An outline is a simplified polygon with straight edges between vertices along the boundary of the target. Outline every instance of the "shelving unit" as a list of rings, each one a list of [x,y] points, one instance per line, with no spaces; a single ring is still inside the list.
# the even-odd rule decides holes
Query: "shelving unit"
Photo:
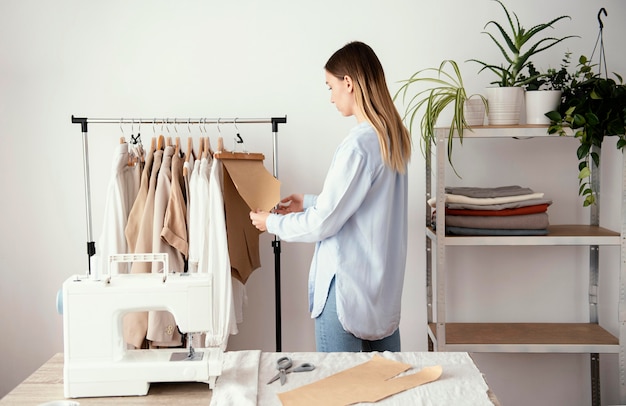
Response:
[[[591,358],[591,392],[593,405],[600,405],[599,362],[599,353],[619,353],[620,395],[621,401],[626,403],[626,358],[625,354],[626,324],[626,253],[626,245],[621,235],[626,232],[626,226],[622,224],[619,232],[599,227],[599,212],[597,207],[591,207],[590,224],[551,225],[547,236],[446,236],[444,232],[436,232],[431,226],[431,207],[426,203],[426,259],[428,332],[429,350],[446,351],[529,353],[589,353]],[[570,246],[589,247],[589,323],[536,323],[532,322],[516,323],[447,322],[446,307],[446,287],[448,275],[446,267],[446,255],[453,255],[454,248],[448,253],[447,248],[457,246]],[[598,323],[597,305],[599,248],[605,246],[621,246],[621,262],[619,274],[619,338],[612,334]],[[437,130],[437,145],[443,147],[430,146],[435,154],[426,154],[426,200],[436,196],[436,213],[445,213],[445,199],[448,129],[442,128]],[[545,126],[530,125],[506,127],[476,127],[464,133],[463,143],[471,142],[471,138],[508,138],[549,137]],[[437,215],[436,220],[436,230],[445,230],[445,215]],[[599,187],[599,174],[595,171],[592,181],[594,189]],[[626,188],[622,187],[622,213],[626,204]],[[432,155],[436,160],[436,173],[432,170]],[[435,181],[435,191],[433,195],[433,177]]]

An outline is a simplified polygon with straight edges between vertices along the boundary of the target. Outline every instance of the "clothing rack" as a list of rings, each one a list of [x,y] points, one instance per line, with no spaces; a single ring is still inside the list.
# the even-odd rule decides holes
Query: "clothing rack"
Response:
[[[180,125],[231,124],[271,124],[272,128],[273,160],[273,176],[278,179],[278,151],[277,147],[278,139],[278,125],[287,123],[287,117],[255,118],[120,118],[116,119],[110,118],[98,118],[76,117],[72,114],[71,119],[72,123],[81,125],[83,153],[83,162],[85,189],[85,199],[87,227],[87,239],[88,273],[91,274],[91,258],[96,252],[95,242],[93,241],[92,228],[91,195],[89,165],[88,136],[88,124],[125,124]],[[281,246],[280,241],[276,235],[272,243],[274,256],[275,296],[276,338],[276,352],[282,351],[281,316],[280,262]]]

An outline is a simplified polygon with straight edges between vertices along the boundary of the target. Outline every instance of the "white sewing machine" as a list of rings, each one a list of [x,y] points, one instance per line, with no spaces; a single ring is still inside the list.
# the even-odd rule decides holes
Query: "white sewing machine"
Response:
[[[65,281],[62,288],[64,332],[64,395],[69,398],[88,397],[146,395],[151,382],[205,382],[212,388],[222,371],[223,350],[219,348],[186,348],[128,350],[122,334],[122,318],[126,312],[156,310],[166,310],[172,313],[182,333],[194,333],[211,331],[212,294],[210,274],[174,274],[165,272],[152,274],[130,274],[108,275],[100,279],[88,276],[74,276]],[[164,261],[164,270],[168,269],[167,254],[130,254],[111,257],[110,262]]]

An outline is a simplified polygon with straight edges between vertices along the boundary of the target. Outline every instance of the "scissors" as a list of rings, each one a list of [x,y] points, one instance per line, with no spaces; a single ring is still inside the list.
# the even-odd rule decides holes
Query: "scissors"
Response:
[[[310,363],[304,363],[290,370],[293,364],[291,358],[287,357],[282,357],[277,360],[277,369],[280,371],[266,384],[270,384],[272,383],[280,378],[281,385],[284,385],[286,378],[286,373],[297,372],[304,372],[311,371],[315,369],[314,365]]]

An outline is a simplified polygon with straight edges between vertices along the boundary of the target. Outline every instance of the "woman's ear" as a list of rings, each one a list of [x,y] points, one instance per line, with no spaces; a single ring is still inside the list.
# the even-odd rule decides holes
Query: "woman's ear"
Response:
[[[345,84],[348,90],[348,91],[352,92],[353,90],[353,82],[351,77],[347,75],[345,75],[343,79],[343,81]]]

